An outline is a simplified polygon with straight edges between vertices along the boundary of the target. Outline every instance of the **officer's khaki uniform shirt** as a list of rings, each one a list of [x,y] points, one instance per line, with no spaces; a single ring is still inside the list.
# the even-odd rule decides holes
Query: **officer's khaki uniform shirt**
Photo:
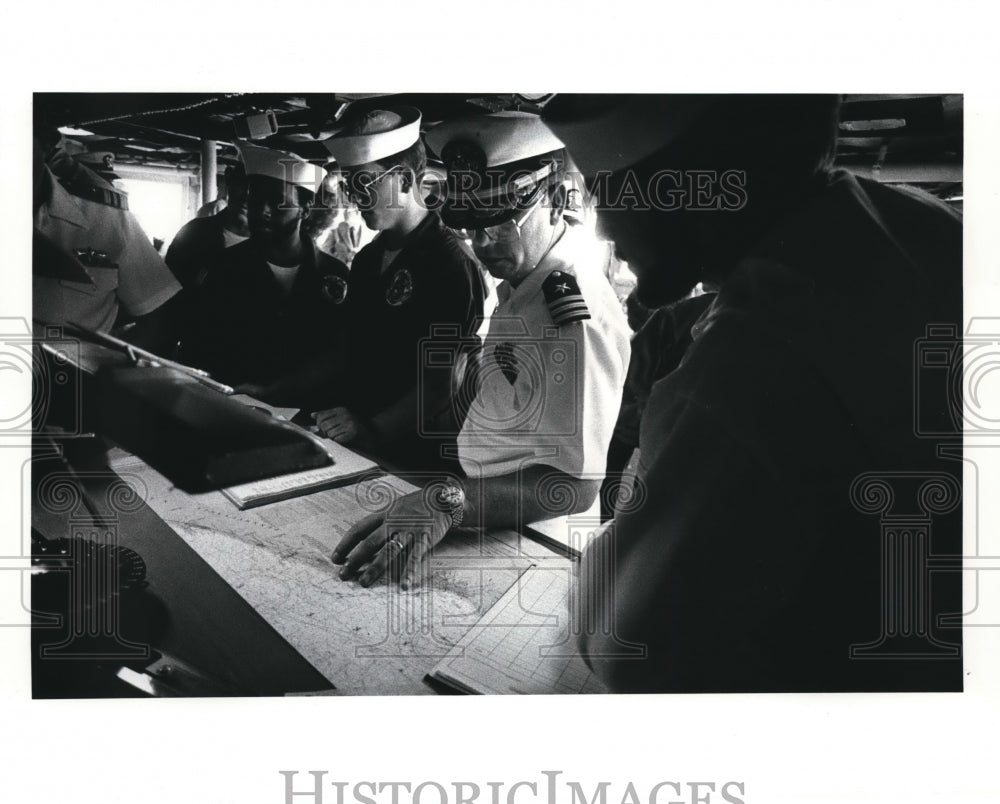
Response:
[[[48,172],[52,195],[35,214],[35,227],[70,254],[76,254],[93,280],[93,285],[37,276],[33,277],[33,314],[36,319],[53,324],[72,322],[90,329],[106,332],[112,329],[120,303],[131,316],[137,317],[150,313],[176,294],[180,286],[154,248],[133,214],[126,210],[73,196]]]

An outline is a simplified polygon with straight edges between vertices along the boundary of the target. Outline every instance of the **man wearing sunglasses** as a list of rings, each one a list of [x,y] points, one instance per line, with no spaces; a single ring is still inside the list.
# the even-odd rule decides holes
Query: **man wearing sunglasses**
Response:
[[[448,170],[448,193],[442,215],[448,225],[468,230],[477,257],[500,283],[479,367],[478,387],[457,442],[462,476],[440,480],[398,502],[387,518],[374,514],[350,530],[335,550],[332,561],[344,565],[341,578],[357,578],[365,587],[388,571],[407,589],[422,575],[426,553],[454,526],[517,527],[529,524],[563,543],[574,544],[569,516],[585,512],[586,522],[597,522],[596,496],[603,476],[607,450],[616,419],[629,355],[628,327],[616,295],[600,269],[602,250],[580,227],[569,227],[563,217],[565,200],[563,144],[533,114],[509,112],[441,123],[427,134],[428,145],[441,156]]]
[[[337,163],[343,195],[357,207],[366,225],[380,234],[354,257],[343,308],[347,319],[342,354],[346,364],[331,383],[324,409],[313,415],[320,432],[336,441],[365,448],[401,467],[423,468],[447,462],[441,450],[453,441],[460,423],[455,415],[449,374],[441,372],[421,373],[421,345],[443,331],[451,343],[458,341],[471,347],[483,310],[484,288],[476,262],[455,233],[443,226],[437,213],[428,209],[420,185],[426,169],[426,153],[420,137],[420,111],[405,107],[394,110],[372,110],[352,120],[342,134],[324,141]]]

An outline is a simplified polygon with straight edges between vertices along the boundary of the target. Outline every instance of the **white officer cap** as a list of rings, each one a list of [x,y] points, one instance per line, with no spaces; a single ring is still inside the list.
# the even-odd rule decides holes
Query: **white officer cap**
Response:
[[[341,168],[355,167],[381,161],[405,151],[420,140],[421,111],[413,107],[397,107],[390,110],[373,110],[367,113],[345,132],[326,139],[323,144]]]
[[[274,178],[301,187],[317,194],[326,174],[322,168],[307,161],[295,154],[242,142],[237,146],[244,164],[247,176],[264,176]]]
[[[537,197],[535,192],[542,184],[559,175],[564,165],[563,142],[533,113],[508,111],[446,121],[434,127],[426,135],[427,144],[443,161],[448,173],[448,189],[442,217],[447,225],[458,228],[477,228],[496,225],[514,217]]]

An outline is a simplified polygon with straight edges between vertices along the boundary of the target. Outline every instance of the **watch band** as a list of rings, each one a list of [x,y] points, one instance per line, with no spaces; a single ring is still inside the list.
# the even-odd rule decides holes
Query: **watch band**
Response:
[[[451,519],[450,527],[459,527],[463,522],[465,510],[465,492],[460,486],[444,483],[437,486],[431,497],[434,506],[439,510],[448,514]]]

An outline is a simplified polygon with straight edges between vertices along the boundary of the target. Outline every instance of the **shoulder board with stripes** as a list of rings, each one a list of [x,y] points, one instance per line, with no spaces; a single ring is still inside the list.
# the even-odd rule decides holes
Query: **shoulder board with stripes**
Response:
[[[590,314],[575,277],[571,274],[557,270],[551,272],[543,282],[542,287],[545,299],[555,324],[561,325],[584,320],[592,318]]]
[[[113,189],[97,186],[85,181],[62,181],[64,188],[72,195],[93,202],[123,210],[128,210],[128,200],[126,194]]]

